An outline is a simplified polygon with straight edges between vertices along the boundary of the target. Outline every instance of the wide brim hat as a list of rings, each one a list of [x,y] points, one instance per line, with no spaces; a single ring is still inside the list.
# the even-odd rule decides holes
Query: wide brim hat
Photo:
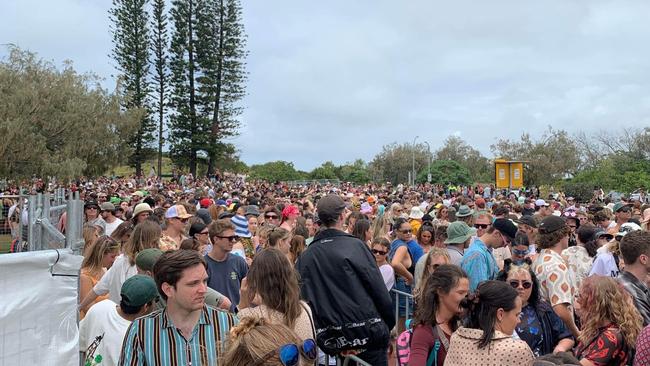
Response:
[[[413,208],[412,206],[409,216],[409,218],[414,219],[421,219],[424,215],[424,213],[419,206],[414,206]]]
[[[153,211],[149,205],[150,204],[145,203],[141,203],[137,205],[136,205],[133,211],[133,217],[137,217],[140,214],[144,212],[154,213],[153,212]]]
[[[461,244],[466,242],[466,241],[477,233],[477,230],[468,226],[465,222],[461,221],[456,221],[449,224],[447,228],[447,239],[443,242],[446,244]]]

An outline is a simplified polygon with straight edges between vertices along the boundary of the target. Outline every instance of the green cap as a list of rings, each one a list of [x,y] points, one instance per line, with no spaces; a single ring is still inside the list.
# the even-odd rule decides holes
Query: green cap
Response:
[[[121,299],[123,304],[132,307],[139,307],[150,302],[158,296],[158,293],[155,281],[150,276],[142,275],[136,275],[127,279],[123,284],[121,288]]]
[[[614,206],[612,211],[615,213],[616,213],[620,210],[624,208],[628,208],[629,210],[629,205],[623,202],[619,201]]]
[[[443,242],[446,244],[459,244],[464,243],[472,236],[476,234],[476,229],[469,227],[465,222],[461,221],[456,221],[449,224],[447,228],[447,234],[448,238]]]
[[[135,262],[137,267],[144,271],[153,271],[153,267],[156,262],[163,253],[160,249],[156,248],[149,248],[141,251],[137,254]]]

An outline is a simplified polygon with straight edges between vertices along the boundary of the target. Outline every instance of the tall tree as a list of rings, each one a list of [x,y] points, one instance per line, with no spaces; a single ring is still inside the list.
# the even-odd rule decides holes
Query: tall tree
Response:
[[[471,178],[474,182],[480,182],[491,181],[492,177],[489,173],[490,169],[490,161],[478,151],[466,143],[461,137],[455,136],[449,136],[445,141],[443,146],[435,152],[434,156],[435,160],[450,160],[455,161],[469,170]]]
[[[146,158],[147,150],[151,144],[155,127],[148,111],[149,107],[147,102],[150,90],[149,73],[149,18],[146,8],[148,0],[113,0],[113,6],[109,11],[109,16],[112,23],[113,47],[111,56],[116,62],[116,67],[120,75],[120,92],[123,96],[123,103],[122,107],[128,110],[136,108],[147,112],[142,117],[138,131],[130,137],[128,141],[133,152],[129,159],[129,164],[135,168],[138,175],[142,174],[142,165]]]
[[[399,146],[396,142],[388,145],[383,146],[382,151],[375,156],[369,167],[373,180],[378,181],[385,182],[389,181],[395,184],[400,183],[404,183],[408,181],[409,173],[412,172],[412,164],[414,158],[416,171],[420,171],[422,167],[426,167],[430,160],[431,154],[424,144],[418,144],[404,143]]]
[[[245,71],[246,45],[246,36],[242,20],[242,10],[239,0],[208,0],[204,9],[206,13],[205,22],[201,22],[199,31],[203,36],[201,46],[202,56],[200,62],[204,71],[202,82],[202,95],[207,112],[211,113],[209,139],[205,148],[209,157],[208,174],[212,174],[215,168],[215,163],[219,158],[219,151],[218,147],[223,139],[235,136],[240,125],[238,118],[243,109],[239,103],[245,94],[245,83],[247,75]]]
[[[157,171],[159,178],[162,173],[162,156],[164,140],[163,136],[164,132],[166,103],[168,91],[167,87],[168,79],[167,50],[169,41],[167,28],[168,24],[164,0],[154,0],[153,5],[151,48],[153,58],[152,62],[154,67],[153,78],[154,83],[153,88],[154,89],[153,106],[158,116],[158,152]]]

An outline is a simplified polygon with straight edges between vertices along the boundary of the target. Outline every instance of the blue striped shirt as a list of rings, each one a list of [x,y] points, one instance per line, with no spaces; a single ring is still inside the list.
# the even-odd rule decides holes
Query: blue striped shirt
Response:
[[[475,291],[479,283],[488,280],[495,280],[498,273],[498,268],[494,257],[491,250],[478,237],[474,240],[464,254],[461,263],[461,267],[467,274],[469,278],[471,292]]]
[[[226,340],[229,334],[230,328],[238,322],[235,315],[206,306],[204,306],[198,321],[192,332],[191,338],[186,340],[180,331],[173,325],[171,320],[167,315],[166,308],[137,319],[129,327],[123,343],[119,366],[150,365],[162,366],[183,365],[200,366],[207,365],[218,365],[223,355]]]

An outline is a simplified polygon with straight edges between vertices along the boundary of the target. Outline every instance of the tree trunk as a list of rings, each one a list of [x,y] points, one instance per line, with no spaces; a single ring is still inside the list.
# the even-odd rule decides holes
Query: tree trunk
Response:
[[[191,128],[192,134],[190,146],[189,167],[190,172],[195,178],[197,171],[197,145],[195,136],[197,125],[196,119],[195,100],[194,69],[193,32],[192,21],[194,9],[193,8],[193,1],[189,0],[188,23],[188,58],[189,86],[190,98],[189,96],[190,112]]]
[[[220,102],[222,83],[222,71],[224,52],[223,48],[224,28],[224,11],[223,0],[220,0],[220,6],[219,10],[220,14],[219,19],[219,42],[218,51],[217,78],[214,107],[211,131],[213,143],[217,141],[219,129],[219,122]],[[209,162],[207,173],[208,176],[214,173],[214,168],[213,159],[216,160],[216,157],[213,156],[214,152],[210,153]]]

